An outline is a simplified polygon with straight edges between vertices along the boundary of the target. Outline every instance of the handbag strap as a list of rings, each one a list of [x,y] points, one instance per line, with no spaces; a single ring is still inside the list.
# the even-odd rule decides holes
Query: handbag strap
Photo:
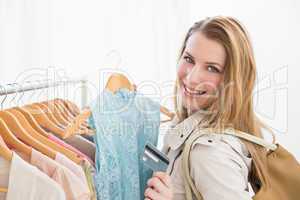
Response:
[[[225,132],[224,130],[223,134],[235,136],[240,138],[251,142],[264,147],[267,149],[274,151],[277,149],[277,145],[274,143],[270,143],[261,138],[258,137],[238,130],[227,128],[229,129],[225,129]]]
[[[193,200],[193,194],[195,195],[197,200],[201,200],[203,199],[201,194],[197,189],[194,183],[190,174],[190,156],[192,145],[194,142],[196,140],[204,134],[192,134],[189,139],[185,142],[182,155],[182,166],[184,183],[185,193],[186,200]]]
[[[201,130],[197,132],[192,134],[186,141],[184,145],[182,156],[182,166],[184,183],[186,200],[193,200],[193,193],[197,200],[202,200],[203,198],[201,194],[197,189],[194,183],[190,174],[190,159],[191,149],[193,144],[198,138],[215,130],[211,129],[201,129]],[[273,143],[269,143],[263,139],[235,129],[227,128],[226,130],[221,133],[223,134],[235,136],[240,138],[251,142],[264,147],[273,151],[277,150],[277,145]]]

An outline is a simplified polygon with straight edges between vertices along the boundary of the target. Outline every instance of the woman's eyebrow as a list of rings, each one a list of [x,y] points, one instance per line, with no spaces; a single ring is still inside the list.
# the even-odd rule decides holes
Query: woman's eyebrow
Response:
[[[185,51],[185,53],[189,56],[194,59],[194,58],[189,52]]]
[[[222,67],[222,65],[216,62],[204,62],[207,64],[213,65],[217,65],[221,67]]]
[[[221,67],[222,67],[222,65],[216,62],[212,62],[211,61],[207,62],[204,63],[212,65],[217,65]],[[185,53],[193,59],[195,59],[189,52],[185,51]]]

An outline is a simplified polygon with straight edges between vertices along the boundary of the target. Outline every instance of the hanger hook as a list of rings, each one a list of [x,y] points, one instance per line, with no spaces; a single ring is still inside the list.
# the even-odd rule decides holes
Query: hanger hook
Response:
[[[32,103],[31,102],[32,98],[34,94],[34,90],[33,93],[32,91],[29,99],[27,100],[29,101],[25,100],[28,102]],[[32,84],[32,81],[26,81],[25,80],[24,85],[28,84]],[[23,89],[23,93],[22,97],[23,97],[25,92]],[[27,97],[26,96],[26,98],[27,98]]]
[[[37,80],[33,81],[36,82],[36,87],[34,87],[35,92],[37,92],[40,81],[41,80]],[[39,95],[38,93],[37,98],[39,98],[40,94]]]
[[[39,81],[44,82],[42,83],[46,84],[47,87],[42,88],[42,92],[45,93],[46,93],[46,98],[45,99],[46,101],[49,100],[49,90],[51,83],[51,79],[47,78],[49,79],[41,80]]]
[[[43,80],[36,80],[37,84],[36,88],[34,89],[38,90],[39,84],[40,83],[41,85],[42,81]],[[37,97],[39,98],[44,91],[45,88],[41,88],[41,91]]]
[[[116,65],[112,68],[117,71],[120,70],[120,66],[122,62],[122,58],[120,52],[118,50],[114,49],[113,49],[109,51],[106,55],[105,59],[111,59],[107,61],[110,62],[110,60],[114,60],[112,61],[114,62],[109,64]]]
[[[7,95],[7,90],[4,86],[0,85],[1,88],[5,90],[6,95],[5,96],[1,102],[1,111],[3,109],[3,105],[6,99],[7,99],[8,93]]]
[[[16,90],[15,94],[16,94],[11,100],[9,104],[11,105],[13,101],[14,101],[18,94],[18,90]],[[17,85],[18,85],[15,81],[15,83],[6,84],[10,86]]]
[[[20,86],[20,88],[19,92],[22,92],[18,100],[17,101],[17,106],[24,95],[25,91],[23,89],[22,85],[18,83],[15,83]]]

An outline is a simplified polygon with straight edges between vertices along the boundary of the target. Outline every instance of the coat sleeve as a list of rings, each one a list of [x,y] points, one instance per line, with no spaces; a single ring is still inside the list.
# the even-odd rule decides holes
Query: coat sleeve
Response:
[[[251,200],[251,195],[248,190],[248,168],[243,158],[242,149],[233,143],[222,141],[207,140],[207,138],[202,138],[197,140],[192,148],[190,160],[191,164],[191,175],[198,190],[202,195],[205,200],[215,200],[219,199],[226,200]]]

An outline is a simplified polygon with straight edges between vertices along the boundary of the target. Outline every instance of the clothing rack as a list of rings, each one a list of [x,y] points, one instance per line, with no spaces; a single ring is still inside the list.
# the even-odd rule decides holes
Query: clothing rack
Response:
[[[87,80],[85,79],[69,79],[65,80],[61,80],[57,81],[45,80],[27,81],[23,83],[11,83],[3,85],[0,85],[0,96],[6,96],[10,94],[27,92],[30,91],[48,88],[57,87],[62,85],[73,84],[80,84],[81,92],[81,106],[82,108],[86,106],[87,104]]]

